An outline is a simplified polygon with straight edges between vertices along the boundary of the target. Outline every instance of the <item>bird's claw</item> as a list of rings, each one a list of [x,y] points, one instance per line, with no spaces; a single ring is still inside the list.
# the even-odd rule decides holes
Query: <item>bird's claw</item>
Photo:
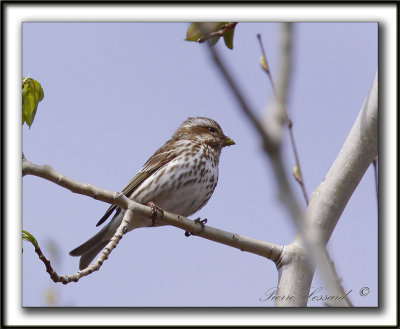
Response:
[[[152,227],[156,224],[155,223],[157,217],[157,213],[159,213],[161,218],[162,217],[164,216],[164,211],[153,202],[149,201],[146,205],[150,207],[151,207],[151,213],[152,223],[151,227]]]
[[[206,218],[202,220],[201,221],[200,217],[194,220],[195,223],[199,223],[201,225],[201,229],[198,233],[197,231],[196,236],[198,234],[204,231],[205,225],[207,223],[207,219]],[[194,234],[188,231],[185,231],[185,236],[188,237],[192,235],[194,235],[196,234]]]
[[[201,231],[197,233],[202,233],[200,232],[204,231],[205,224],[207,223],[207,218],[206,218],[202,220],[201,221],[200,217],[194,220],[195,223],[199,223],[200,224],[202,229],[201,230]]]

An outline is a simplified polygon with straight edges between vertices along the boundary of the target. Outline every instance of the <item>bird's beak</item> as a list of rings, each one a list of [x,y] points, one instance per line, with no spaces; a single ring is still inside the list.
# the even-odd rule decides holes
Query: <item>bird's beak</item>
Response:
[[[235,145],[235,143],[230,137],[226,136],[225,137],[225,138],[223,146],[228,146]]]

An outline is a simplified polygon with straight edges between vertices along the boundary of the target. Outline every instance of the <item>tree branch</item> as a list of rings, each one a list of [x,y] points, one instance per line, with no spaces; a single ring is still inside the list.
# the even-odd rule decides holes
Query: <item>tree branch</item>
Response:
[[[320,266],[323,280],[331,291],[337,292],[343,290],[342,286],[337,286],[338,279],[331,270],[327,252],[325,246],[327,241],[322,243],[320,231],[315,229],[315,222],[303,220],[304,216],[291,188],[289,182],[287,171],[281,157],[280,151],[283,127],[287,117],[285,106],[287,97],[291,58],[290,36],[291,30],[290,24],[283,24],[282,56],[280,81],[275,104],[262,126],[234,81],[225,65],[219,57],[216,49],[209,47],[213,60],[237,99],[243,111],[259,133],[262,140],[264,150],[271,160],[279,191],[279,197],[296,224],[299,232],[293,242],[285,247],[278,265],[279,277],[279,294],[286,296],[295,295],[295,299],[276,299],[275,306],[306,306],[308,295],[316,264]]]
[[[332,165],[325,178],[311,196],[310,204],[307,210],[307,220],[311,223],[318,226],[323,235],[323,243],[327,243],[345,207],[364,174],[378,154],[378,73],[376,73],[370,90],[366,98],[358,116],[345,141],[336,159]]]
[[[157,212],[156,221],[177,227],[189,232],[195,232],[191,234],[233,247],[237,249],[265,257],[277,263],[280,259],[283,248],[282,246],[254,239],[208,226],[202,227],[197,223],[185,217],[164,211],[163,217]],[[129,209],[135,214],[152,218],[152,212],[151,208],[131,200],[121,193],[113,192],[102,189],[89,184],[80,183],[65,176],[57,172],[48,165],[41,166],[31,163],[23,156],[23,161],[22,170],[23,176],[28,175],[37,176],[50,181],[69,190],[74,193],[85,195],[111,204],[114,204],[124,209]],[[98,259],[96,263],[81,271],[73,275],[65,276],[59,276],[59,282],[68,283],[97,270],[99,266],[108,256],[111,251],[116,245],[124,233],[124,228],[127,224],[123,222],[117,232],[109,243],[103,251],[104,257]]]
[[[317,240],[312,242],[318,249],[326,245],[340,217],[352,194],[358,185],[363,175],[377,155],[378,147],[378,78],[377,72],[373,83],[360,112],[344,144],[332,166],[323,181],[312,194],[306,214],[307,232]],[[279,300],[276,306],[306,306],[307,300],[305,292],[310,290],[314,269],[298,259],[294,262],[285,262],[280,269],[280,294],[285,295],[290,294],[303,299],[294,305],[291,301]],[[329,260],[318,252],[318,264],[323,264],[320,269],[327,285],[327,290],[339,295],[342,288],[338,285],[339,281],[329,269]],[[292,250],[303,243],[299,234],[285,250]],[[302,282],[301,286],[295,282]]]

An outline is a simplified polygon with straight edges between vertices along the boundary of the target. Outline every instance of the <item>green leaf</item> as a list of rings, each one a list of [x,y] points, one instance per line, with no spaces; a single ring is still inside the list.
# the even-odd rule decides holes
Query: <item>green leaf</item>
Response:
[[[191,23],[187,30],[186,39],[184,40],[189,41],[198,42],[199,39],[205,35],[210,34],[208,33],[219,31],[222,26],[226,24],[226,22],[194,22],[196,23]],[[215,45],[218,41],[220,37],[216,36],[209,39],[207,40],[209,41],[211,45]]]
[[[187,30],[185,41],[192,41],[197,42],[197,41],[202,35],[202,34],[198,27],[198,23],[191,23]]]
[[[22,81],[22,125],[26,122],[29,127],[31,127],[37,111],[38,104],[44,97],[44,93],[40,83],[33,79],[29,78],[23,78]]]
[[[229,29],[224,35],[224,40],[225,44],[229,49],[233,49],[233,41],[234,29]]]
[[[22,230],[22,239],[26,240],[30,242],[34,245],[35,248],[39,248],[37,240],[35,239],[33,235],[28,232],[24,230]]]

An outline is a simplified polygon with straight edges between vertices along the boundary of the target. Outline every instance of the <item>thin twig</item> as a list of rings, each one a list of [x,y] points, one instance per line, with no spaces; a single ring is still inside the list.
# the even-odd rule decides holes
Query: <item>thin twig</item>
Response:
[[[295,141],[293,130],[293,125],[292,121],[289,116],[285,104],[282,104],[288,128],[293,151],[295,159],[295,165],[297,169],[295,177],[296,181],[298,182],[300,186],[307,205],[308,205],[309,201],[304,182],[301,168],[300,161],[296,146]],[[266,54],[262,40],[260,34],[257,34],[257,36],[261,50],[263,59],[265,63],[265,66],[262,66],[268,77],[271,84],[276,101],[278,101],[278,94],[272,76],[268,63]]]
[[[296,167],[298,170],[298,175],[294,175],[296,180],[299,184],[303,193],[304,198],[307,206],[308,206],[309,202],[309,200],[305,185],[303,178],[302,169],[301,171],[300,161],[297,150],[293,131],[292,127],[293,125],[292,121],[289,119],[288,125],[289,129],[289,134],[291,141],[293,151],[296,163]]]
[[[273,91],[274,95],[277,100],[278,96],[274,82],[270,73],[270,69],[268,63],[266,53],[264,49],[264,46],[260,34],[257,34],[257,37],[259,41],[260,49],[261,47],[262,57],[263,61],[265,61],[265,67],[263,64],[262,66],[264,70],[269,78]],[[287,115],[287,111],[285,109],[285,111]]]
[[[231,22],[221,26],[220,30],[216,31],[210,32],[202,36],[198,39],[197,38],[197,42],[202,43],[214,37],[220,37],[224,36],[226,32],[235,28],[235,26],[239,23],[237,22]]]
[[[91,265],[80,271],[70,275],[58,275],[56,271],[52,267],[50,262],[44,255],[39,247],[35,247],[35,251],[38,255],[40,260],[45,264],[46,270],[49,274],[51,279],[56,283],[60,282],[64,284],[67,284],[71,282],[78,282],[81,277],[87,276],[94,272],[99,270],[102,265],[109,255],[119,242],[127,231],[127,227],[128,227],[133,217],[133,211],[128,208],[125,213],[122,221],[116,232],[110,241],[99,255],[96,261]]]

